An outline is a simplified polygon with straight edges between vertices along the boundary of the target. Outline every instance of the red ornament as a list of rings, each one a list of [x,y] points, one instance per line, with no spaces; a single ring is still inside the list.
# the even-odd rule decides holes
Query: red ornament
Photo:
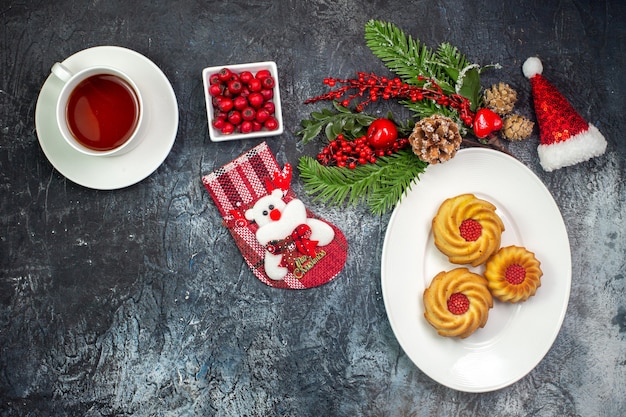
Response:
[[[373,121],[368,128],[367,135],[367,140],[369,145],[376,149],[385,149],[392,145],[396,140],[398,136],[397,126],[393,122],[386,118],[380,118]]]
[[[481,108],[476,114],[474,121],[473,127],[476,137],[481,138],[481,139],[487,137],[491,133],[500,130],[502,127],[502,120],[499,115],[491,110],[486,108]]]

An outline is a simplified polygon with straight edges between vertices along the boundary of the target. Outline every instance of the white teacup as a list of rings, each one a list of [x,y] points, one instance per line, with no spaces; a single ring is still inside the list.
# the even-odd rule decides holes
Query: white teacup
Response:
[[[120,70],[106,66],[96,66],[73,72],[61,63],[55,63],[50,71],[64,83],[58,98],[56,109],[57,124],[63,137],[71,147],[84,154],[92,156],[108,156],[121,155],[136,147],[141,139],[140,133],[144,119],[143,103],[140,92],[133,80]]]

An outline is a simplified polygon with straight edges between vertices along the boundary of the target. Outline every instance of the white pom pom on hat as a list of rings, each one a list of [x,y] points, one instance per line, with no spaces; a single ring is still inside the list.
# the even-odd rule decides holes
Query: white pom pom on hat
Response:
[[[543,66],[540,59],[536,57],[529,57],[524,63],[522,67],[523,73],[525,77],[530,79],[533,75],[542,74],[543,70]]]
[[[582,162],[603,154],[607,146],[606,140],[596,127],[589,123],[579,115],[567,100],[542,74],[543,66],[538,57],[530,57],[523,63],[522,70],[525,76],[530,80],[534,105],[540,136],[541,143],[538,147],[538,154],[541,164],[545,171],[550,171]]]

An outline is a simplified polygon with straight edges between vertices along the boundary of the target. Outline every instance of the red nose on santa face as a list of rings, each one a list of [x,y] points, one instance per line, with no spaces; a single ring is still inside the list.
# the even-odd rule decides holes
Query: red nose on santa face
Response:
[[[276,221],[280,220],[281,216],[281,212],[277,209],[274,209],[270,211],[270,219],[274,221]]]

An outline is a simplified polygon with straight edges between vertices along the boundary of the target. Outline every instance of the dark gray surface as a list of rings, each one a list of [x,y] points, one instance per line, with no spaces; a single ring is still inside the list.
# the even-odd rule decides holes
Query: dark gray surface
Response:
[[[0,7],[0,416],[478,416],[616,416],[625,414],[626,370],[625,222],[624,145],[626,5],[623,1],[435,1],[161,1],[2,1]],[[313,108],[301,102],[325,90],[320,81],[327,76],[349,77],[357,70],[384,72],[384,66],[365,48],[363,26],[371,18],[391,21],[431,47],[448,40],[478,64],[499,63],[504,67],[483,76],[483,85],[505,80],[520,92],[519,112],[532,116],[528,85],[519,68],[527,56],[540,55],[548,78],[608,138],[608,153],[591,161],[551,173],[542,172],[536,155],[537,133],[529,141],[508,145],[509,150],[539,176],[555,197],[568,230],[573,262],[570,306],[553,348],[532,372],[512,386],[487,394],[464,394],[439,385],[416,368],[399,347],[387,320],[380,284],[380,256],[389,215],[377,218],[362,208],[341,209],[309,203],[296,176],[294,189],[316,213],[342,226],[351,247],[345,271],[331,284],[304,292],[275,290],[263,285],[249,271],[199,179],[260,141],[250,140],[215,144],[209,141],[200,73],[203,67],[274,59],[279,68],[286,132],[268,142],[280,161],[295,164],[300,156],[316,154],[319,144],[300,146],[294,133]],[[170,79],[178,98],[180,122],[176,144],[163,165],[143,182],[118,191],[94,191],[69,182],[50,165],[38,143],[33,119],[37,95],[53,63],[89,46],[118,45],[136,50],[154,61]]]

